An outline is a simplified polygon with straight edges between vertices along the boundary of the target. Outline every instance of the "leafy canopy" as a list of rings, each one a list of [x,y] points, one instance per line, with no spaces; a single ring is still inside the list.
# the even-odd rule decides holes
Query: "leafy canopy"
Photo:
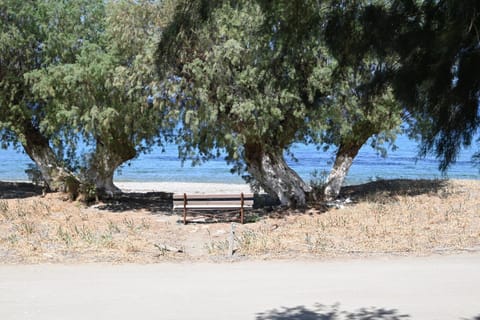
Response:
[[[102,11],[101,1],[86,0],[62,2],[49,0],[29,1],[1,0],[0,5],[0,127],[2,134],[2,144],[24,142],[25,126],[33,126],[44,131],[50,139],[54,134],[60,135],[62,128],[55,130],[48,130],[45,126],[45,117],[48,112],[48,101],[40,100],[33,94],[31,84],[26,81],[25,77],[30,72],[51,66],[73,61],[80,50],[82,41],[95,38],[96,34],[101,27],[97,23],[97,17]]]
[[[153,60],[153,50],[162,27],[166,22],[166,12],[169,2],[149,1],[99,1],[104,10],[96,17],[97,27],[95,37],[88,39],[82,39],[78,54],[72,62],[56,64],[31,72],[27,76],[38,98],[48,102],[48,110],[43,122],[43,128],[54,131],[64,127],[75,137],[81,134],[84,140],[93,147],[98,157],[113,158],[119,164],[136,156],[138,152],[144,151],[159,140],[157,138],[163,130],[168,131],[170,123],[166,119],[163,105],[155,102],[160,90],[156,78]]]
[[[401,108],[396,104],[389,86],[374,84],[373,75],[383,70],[391,61],[372,57],[359,60],[358,66],[341,69],[325,45],[326,26],[331,13],[336,7],[331,2],[305,1],[262,1],[211,2],[197,1],[180,2],[176,12],[176,16],[166,29],[158,49],[157,66],[162,77],[175,76],[173,92],[182,92],[184,147],[185,155],[194,155],[197,150],[204,159],[217,155],[217,151],[223,148],[227,150],[229,160],[242,159],[243,146],[249,142],[262,144],[268,149],[277,151],[287,148],[294,142],[313,142],[339,145],[349,139],[365,140],[369,137],[397,127],[401,121]],[[375,140],[378,146],[385,140],[392,141],[395,134],[386,134]]]
[[[288,26],[291,21],[285,21],[280,27],[258,3],[249,1],[213,5],[200,2],[185,2],[183,9],[177,9],[177,16],[165,31],[159,46],[157,61],[161,74],[167,77],[175,77],[176,81],[171,81],[172,92],[180,92],[182,118],[183,150],[185,156],[192,156],[197,150],[203,159],[218,155],[219,150],[226,149],[229,161],[241,161],[244,156],[244,146],[248,143],[263,145],[266,150],[277,152],[289,147],[293,141],[306,141],[308,128],[305,124],[313,113],[321,114],[319,103],[329,85],[332,63],[328,60],[326,51],[316,35],[310,34],[303,42],[303,46],[290,44],[278,35],[283,31],[283,25]],[[302,11],[284,11],[285,19],[298,19],[306,11],[305,6]],[[304,29],[285,30],[292,38],[302,38]],[[312,1],[308,6],[316,20],[320,19],[320,11]],[[210,11],[205,17],[206,8],[201,5],[206,5]],[[185,10],[190,10],[185,21]]]
[[[433,151],[441,160],[440,169],[445,170],[454,162],[460,149],[471,144],[473,137],[477,134],[479,123],[480,82],[477,76],[480,64],[479,32],[480,28],[480,2],[474,0],[460,1],[445,0],[441,1],[426,0],[422,1],[398,0],[386,2],[382,1],[348,3],[337,0],[337,10],[330,20],[330,29],[329,44],[337,58],[345,65],[353,65],[364,56],[373,54],[382,59],[392,59],[397,62],[385,71],[378,81],[387,81],[393,86],[395,95],[406,107],[410,116],[410,127],[412,137],[418,135],[422,143],[422,156]]]

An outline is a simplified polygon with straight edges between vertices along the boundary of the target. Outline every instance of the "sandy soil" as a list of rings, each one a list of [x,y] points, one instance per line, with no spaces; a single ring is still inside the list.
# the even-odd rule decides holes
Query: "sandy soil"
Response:
[[[246,193],[251,192],[248,184],[235,184],[213,183],[183,182],[118,182],[116,185],[124,192],[160,192],[175,193],[202,194],[211,193],[219,194]]]
[[[155,263],[169,261],[226,261],[296,259],[318,260],[373,256],[422,256],[436,254],[480,251],[480,181],[385,180],[343,188],[342,197],[348,201],[328,207],[320,203],[314,204],[306,211],[283,210],[276,208],[266,208],[249,212],[245,225],[235,224],[234,255],[229,255],[232,221],[227,218],[208,219],[200,218],[196,223],[182,224],[179,212],[172,212],[172,192],[234,193],[249,191],[245,185],[191,184],[119,184],[127,193],[116,199],[86,206],[82,203],[69,201],[65,195],[52,193],[42,197],[42,190],[29,184],[0,182],[0,264],[61,263],[105,262],[112,263]]]

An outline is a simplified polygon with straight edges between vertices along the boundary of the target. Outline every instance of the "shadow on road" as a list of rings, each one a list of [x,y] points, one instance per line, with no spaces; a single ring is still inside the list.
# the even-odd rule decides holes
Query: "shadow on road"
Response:
[[[256,320],[414,320],[409,314],[401,314],[398,310],[373,307],[367,308],[363,308],[353,312],[346,311],[340,309],[340,304],[337,304],[330,306],[320,304],[316,304],[311,309],[304,306],[298,306],[289,308],[285,307],[281,307],[280,309],[274,309],[264,312],[256,314]],[[480,314],[471,318],[463,318],[458,320],[480,320]]]
[[[401,314],[395,309],[371,308],[363,308],[354,312],[350,312],[341,310],[339,304],[328,306],[317,304],[312,308],[308,308],[304,306],[300,306],[289,308],[284,307],[267,311],[256,315],[256,320],[407,320],[412,318],[409,315]]]

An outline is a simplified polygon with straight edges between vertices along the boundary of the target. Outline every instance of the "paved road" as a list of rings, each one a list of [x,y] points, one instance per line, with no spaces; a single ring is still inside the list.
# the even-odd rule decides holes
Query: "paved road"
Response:
[[[320,262],[251,262],[215,264],[102,265],[56,265],[0,266],[0,320],[18,319],[52,320],[81,319],[256,319],[323,320],[344,319],[457,319],[480,320],[480,253],[452,256],[440,256],[425,258],[392,258]]]

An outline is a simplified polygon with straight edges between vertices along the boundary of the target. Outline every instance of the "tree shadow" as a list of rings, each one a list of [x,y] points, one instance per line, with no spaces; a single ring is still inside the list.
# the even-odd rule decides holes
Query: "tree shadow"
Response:
[[[19,199],[37,196],[42,195],[43,191],[43,187],[34,185],[35,184],[24,182],[6,182],[0,181],[0,199],[12,199],[19,198]]]
[[[115,212],[119,212],[142,209],[145,209],[151,212],[158,212],[167,213],[172,211],[173,203],[173,194],[164,192],[150,192],[146,193],[122,193],[121,195],[108,199],[102,199],[103,204],[96,207],[101,210],[107,210]],[[28,182],[8,182],[0,181],[0,199],[20,199],[42,195],[44,192],[44,188]]]
[[[328,203],[322,200],[312,201],[307,208],[310,212],[311,208],[318,214],[326,212],[338,203],[339,206],[350,203],[344,200],[348,199],[353,200],[353,203],[360,202],[372,202],[384,204],[391,203],[398,200],[395,196],[416,196],[425,194],[436,195],[442,197],[448,196],[449,192],[447,188],[448,180],[434,179],[393,179],[389,180],[379,180],[361,184],[342,187],[338,199],[332,203]],[[268,206],[263,207],[265,210],[261,217],[267,216],[271,218],[283,219],[285,216],[302,214],[306,211],[298,210],[293,210],[289,208],[279,207],[278,204],[269,200]],[[318,198],[323,197],[320,194]]]
[[[163,214],[172,212],[173,204],[173,194],[165,192],[156,192],[138,193],[123,193],[113,198],[102,200],[103,204],[95,206],[97,209],[115,212],[120,212],[145,209],[146,210],[153,213],[161,213]]]
[[[308,308],[304,306],[300,306],[289,308],[284,307],[267,311],[256,315],[256,320],[343,320],[404,320],[411,319],[410,315],[400,314],[396,309],[388,309],[372,307],[370,308],[363,308],[354,312],[351,312],[340,310],[339,304],[328,306],[320,304],[316,304],[313,308]]]
[[[180,215],[181,211],[173,212],[173,193],[163,192],[155,192],[141,193],[130,192],[123,193],[112,198],[102,199],[102,204],[94,206],[98,209],[114,212],[121,212],[144,209],[152,213],[159,213],[172,215],[176,214]],[[203,216],[205,220],[197,220],[191,222],[193,223],[200,223],[206,224],[232,221],[232,217],[238,216],[238,214],[231,214],[211,209],[213,210],[200,214],[190,213],[188,217]],[[254,222],[256,217],[261,217],[265,214],[263,208],[272,201],[267,195],[255,195],[254,206],[253,210],[246,210],[246,223]]]
[[[394,179],[390,180],[380,180],[358,185],[346,186],[341,189],[340,198],[350,198],[361,201],[373,201],[380,202],[391,201],[393,196],[415,196],[425,194],[441,194],[448,182],[447,180],[433,179],[434,180],[424,179],[419,180],[407,179]]]

